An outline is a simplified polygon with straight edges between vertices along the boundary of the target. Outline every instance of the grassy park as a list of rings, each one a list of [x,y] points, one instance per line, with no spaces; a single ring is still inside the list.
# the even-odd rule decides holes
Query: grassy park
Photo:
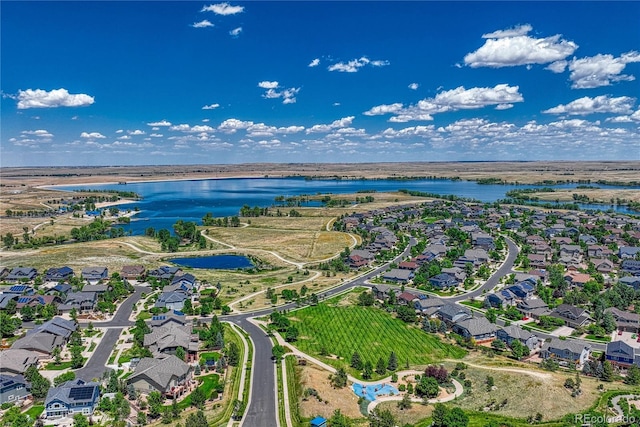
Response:
[[[466,354],[465,350],[445,342],[433,335],[424,332],[416,326],[408,325],[385,311],[375,308],[341,304],[339,299],[332,300],[296,311],[291,316],[291,321],[299,328],[299,338],[295,345],[301,350],[311,354],[336,367],[347,365],[356,350],[364,361],[370,361],[374,366],[381,356],[386,362],[391,351],[395,351],[401,369],[408,362],[410,366],[425,365],[447,358],[461,358]],[[323,352],[323,347],[328,356],[320,356]]]

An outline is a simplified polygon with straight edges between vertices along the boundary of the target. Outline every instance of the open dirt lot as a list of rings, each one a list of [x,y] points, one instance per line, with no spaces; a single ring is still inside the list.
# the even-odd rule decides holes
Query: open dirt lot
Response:
[[[301,415],[305,417],[317,416],[319,415],[329,419],[333,414],[334,410],[340,409],[343,414],[349,417],[354,418],[362,417],[358,405],[358,398],[352,390],[350,384],[346,387],[341,389],[337,389],[332,386],[329,381],[329,373],[311,364],[298,367],[303,391],[308,388],[312,388],[316,390],[322,402],[314,396],[309,396],[307,401],[301,400],[300,405]]]

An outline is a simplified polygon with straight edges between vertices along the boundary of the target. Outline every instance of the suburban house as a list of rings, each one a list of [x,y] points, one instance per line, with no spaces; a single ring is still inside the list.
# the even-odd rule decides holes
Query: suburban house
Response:
[[[640,253],[640,247],[622,246],[621,246],[618,251],[618,255],[620,259],[636,259],[637,254]]]
[[[136,280],[141,279],[144,277],[146,270],[144,266],[140,265],[126,265],[121,268],[120,277],[126,280]]]
[[[147,273],[147,277],[151,277],[160,280],[171,280],[174,276],[182,274],[182,270],[178,267],[170,266],[162,266],[157,269],[152,270]]]
[[[32,366],[38,367],[39,358],[39,354],[35,352],[27,350],[10,348],[2,351],[0,351],[0,374],[20,375],[24,374],[29,367]]]
[[[371,252],[367,250],[354,250],[349,254],[348,260],[349,266],[356,268],[368,265],[375,259],[375,255]]]
[[[186,291],[190,294],[197,290],[197,278],[191,274],[188,273],[180,276],[175,276],[172,280],[169,286],[178,289],[182,289]],[[164,289],[169,290],[165,287]]]
[[[80,313],[84,311],[93,311],[96,305],[97,301],[97,292],[74,292],[68,294],[66,298],[64,303],[58,306],[58,311],[62,313],[67,312],[71,312],[74,308]]]
[[[552,358],[556,359],[560,363],[566,365],[573,362],[577,367],[581,367],[588,359],[591,353],[591,345],[587,343],[568,339],[564,340],[554,337],[550,341],[543,344],[540,354],[543,359]]]
[[[411,305],[412,301],[418,298],[418,296],[410,292],[405,291],[405,292],[400,293],[397,297],[397,303],[401,305]]]
[[[68,416],[72,416],[77,413],[87,416],[93,414],[95,408],[98,402],[100,394],[100,384],[96,382],[90,382],[86,383],[80,379],[68,381],[57,387],[51,387],[48,392],[45,401],[45,410],[46,418],[58,418]]]
[[[35,290],[32,286],[21,284],[17,284],[19,285],[14,285],[5,290],[4,293],[6,293],[18,295],[25,295],[30,296],[35,294]]]
[[[637,290],[640,289],[640,276],[626,276],[619,279],[619,283],[632,287]]]
[[[154,307],[161,308],[166,308],[169,310],[173,310],[182,311],[186,300],[190,299],[190,296],[186,292],[182,291],[174,291],[170,292],[164,292],[159,295]]]
[[[82,269],[81,277],[91,284],[96,284],[104,280],[108,279],[108,271],[107,267],[88,267]]]
[[[16,303],[20,296],[15,294],[7,293],[0,293],[0,310],[6,310],[10,302],[11,301],[15,301]]]
[[[55,348],[61,347],[66,343],[72,332],[76,330],[77,326],[73,321],[68,320],[58,317],[54,318],[36,327],[28,332],[26,336],[19,339],[14,342],[11,348],[16,349],[29,350],[38,353],[39,358],[47,358],[51,356]]]
[[[446,289],[457,286],[459,282],[455,277],[447,273],[441,273],[437,275],[429,278],[429,282],[434,288],[441,289]]]
[[[629,273],[633,275],[640,275],[640,261],[636,260],[628,259],[626,259],[622,261],[621,268],[622,271]]]
[[[624,341],[615,341],[607,343],[605,355],[605,360],[607,360],[618,367],[627,368],[633,365],[640,366],[640,350],[632,347]]]
[[[473,338],[478,343],[488,342],[493,341],[496,337],[496,325],[488,321],[486,317],[473,317],[455,322],[452,327],[452,331],[466,338]]]
[[[30,395],[30,392],[27,383],[22,375],[14,375],[0,374],[0,404],[8,403],[12,403],[23,399]]]
[[[445,304],[443,300],[434,296],[429,298],[423,298],[414,300],[413,303],[416,312],[424,316],[431,317]]]
[[[601,273],[606,274],[610,273],[614,270],[615,266],[614,264],[611,260],[604,258],[600,259],[592,259],[591,261],[594,265],[597,271]]]
[[[510,291],[506,289],[503,289],[494,293],[487,294],[485,298],[485,303],[492,307],[497,308],[506,308],[512,306],[516,304],[516,296]]]
[[[187,324],[187,320],[185,314],[177,314],[181,312],[178,312],[173,311],[162,314],[156,315],[151,318],[151,327],[156,327],[170,325],[178,325],[183,326]]]
[[[582,287],[593,278],[589,274],[576,272],[577,271],[569,271],[564,275],[564,279],[569,285],[571,287],[577,286]]]
[[[412,270],[395,268],[388,271],[384,272],[382,276],[383,279],[386,280],[401,283],[406,283],[413,278],[414,274]]]
[[[517,303],[516,307],[521,313],[522,311],[524,317],[529,318],[538,319],[540,316],[552,314],[547,305],[541,298],[527,298]]]
[[[462,268],[458,267],[452,267],[448,268],[442,268],[440,272],[448,274],[453,277],[460,283],[462,283],[467,278],[467,274],[466,273]]]
[[[175,355],[178,347],[182,347],[185,350],[187,362],[191,362],[197,360],[197,355],[199,344],[199,339],[198,335],[192,333],[192,323],[182,326],[174,323],[170,323],[165,326],[154,327],[149,334],[144,335],[144,347],[149,349],[154,355],[158,354],[170,354]]]
[[[586,310],[584,309],[567,304],[561,304],[553,310],[550,314],[550,316],[558,318],[564,320],[566,325],[573,328],[577,328],[585,326],[590,323],[591,319]]]
[[[516,325],[511,325],[509,326],[501,327],[497,330],[496,335],[497,339],[501,340],[510,346],[513,341],[517,340],[529,348],[529,350],[533,350],[537,348],[540,344],[540,339],[529,331],[527,331]]]
[[[37,275],[37,269],[30,267],[17,267],[12,269],[9,273],[4,279],[5,281],[9,282],[30,281],[34,280]]]
[[[545,255],[543,254],[527,254],[527,259],[531,267],[540,268],[546,268],[547,264],[547,259]]]
[[[491,235],[481,232],[471,233],[472,244],[475,246],[480,247],[486,250],[491,250],[495,249],[495,243],[493,238]]]
[[[372,287],[372,292],[373,292],[376,299],[382,300],[386,300],[389,296],[389,292],[393,292],[393,290],[390,286],[382,284],[377,284]]]
[[[58,306],[57,305],[61,303],[61,299],[56,295],[30,295],[28,296],[20,296],[17,301],[16,307],[18,310],[25,306],[29,306],[33,307],[44,306],[49,304]]]
[[[127,379],[127,383],[132,385],[139,392],[143,394],[148,394],[153,391],[158,391],[168,397],[180,396],[188,390],[188,385],[192,376],[192,367],[175,356],[169,355],[161,359],[144,357],[137,364],[133,374]]]
[[[55,268],[51,268],[46,271],[44,279],[45,282],[60,282],[69,280],[74,275],[74,271],[69,267],[65,266],[66,267]]]
[[[519,299],[524,299],[530,297],[534,295],[535,287],[532,283],[528,281],[524,281],[508,287],[506,289],[515,295]]]
[[[620,331],[625,331],[634,333],[638,333],[640,330],[640,315],[638,314],[621,310],[615,307],[611,307],[604,310],[605,313],[611,313],[615,319],[617,328]]]
[[[452,303],[446,303],[435,313],[438,318],[443,321],[450,325],[464,319],[472,317],[471,312],[468,308],[462,307],[460,305]]]

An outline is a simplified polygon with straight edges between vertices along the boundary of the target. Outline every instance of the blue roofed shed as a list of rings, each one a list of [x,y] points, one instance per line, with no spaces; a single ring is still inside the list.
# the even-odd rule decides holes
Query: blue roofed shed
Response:
[[[310,425],[312,427],[327,427],[327,420],[324,418],[319,416],[311,420]]]

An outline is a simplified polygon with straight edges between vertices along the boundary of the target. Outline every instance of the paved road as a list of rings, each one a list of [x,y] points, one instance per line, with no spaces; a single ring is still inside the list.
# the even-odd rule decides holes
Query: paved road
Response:
[[[272,354],[272,343],[265,331],[246,320],[252,317],[258,317],[270,314],[274,309],[270,308],[249,313],[224,316],[220,319],[231,322],[239,326],[249,333],[254,343],[255,364],[252,369],[251,390],[251,400],[244,417],[243,427],[261,427],[277,425],[277,409],[275,399],[276,394],[275,371],[275,363],[271,360]],[[358,278],[327,291],[322,295],[326,298],[356,286],[367,286],[366,281],[386,270],[388,263]],[[402,259],[410,254],[410,248],[418,242],[412,238],[407,248],[396,259]],[[292,309],[298,307],[294,302],[276,308],[280,311]]]
[[[129,320],[133,307],[141,298],[143,293],[149,293],[152,288],[141,286],[135,286],[135,291],[119,307],[112,319],[106,322],[97,322],[93,323],[94,327],[107,328],[105,334],[84,367],[76,371],[76,376],[82,380],[89,381],[95,378],[101,378],[106,369],[106,365],[124,327],[132,326],[135,323]],[[81,319],[81,325],[90,322]]]

